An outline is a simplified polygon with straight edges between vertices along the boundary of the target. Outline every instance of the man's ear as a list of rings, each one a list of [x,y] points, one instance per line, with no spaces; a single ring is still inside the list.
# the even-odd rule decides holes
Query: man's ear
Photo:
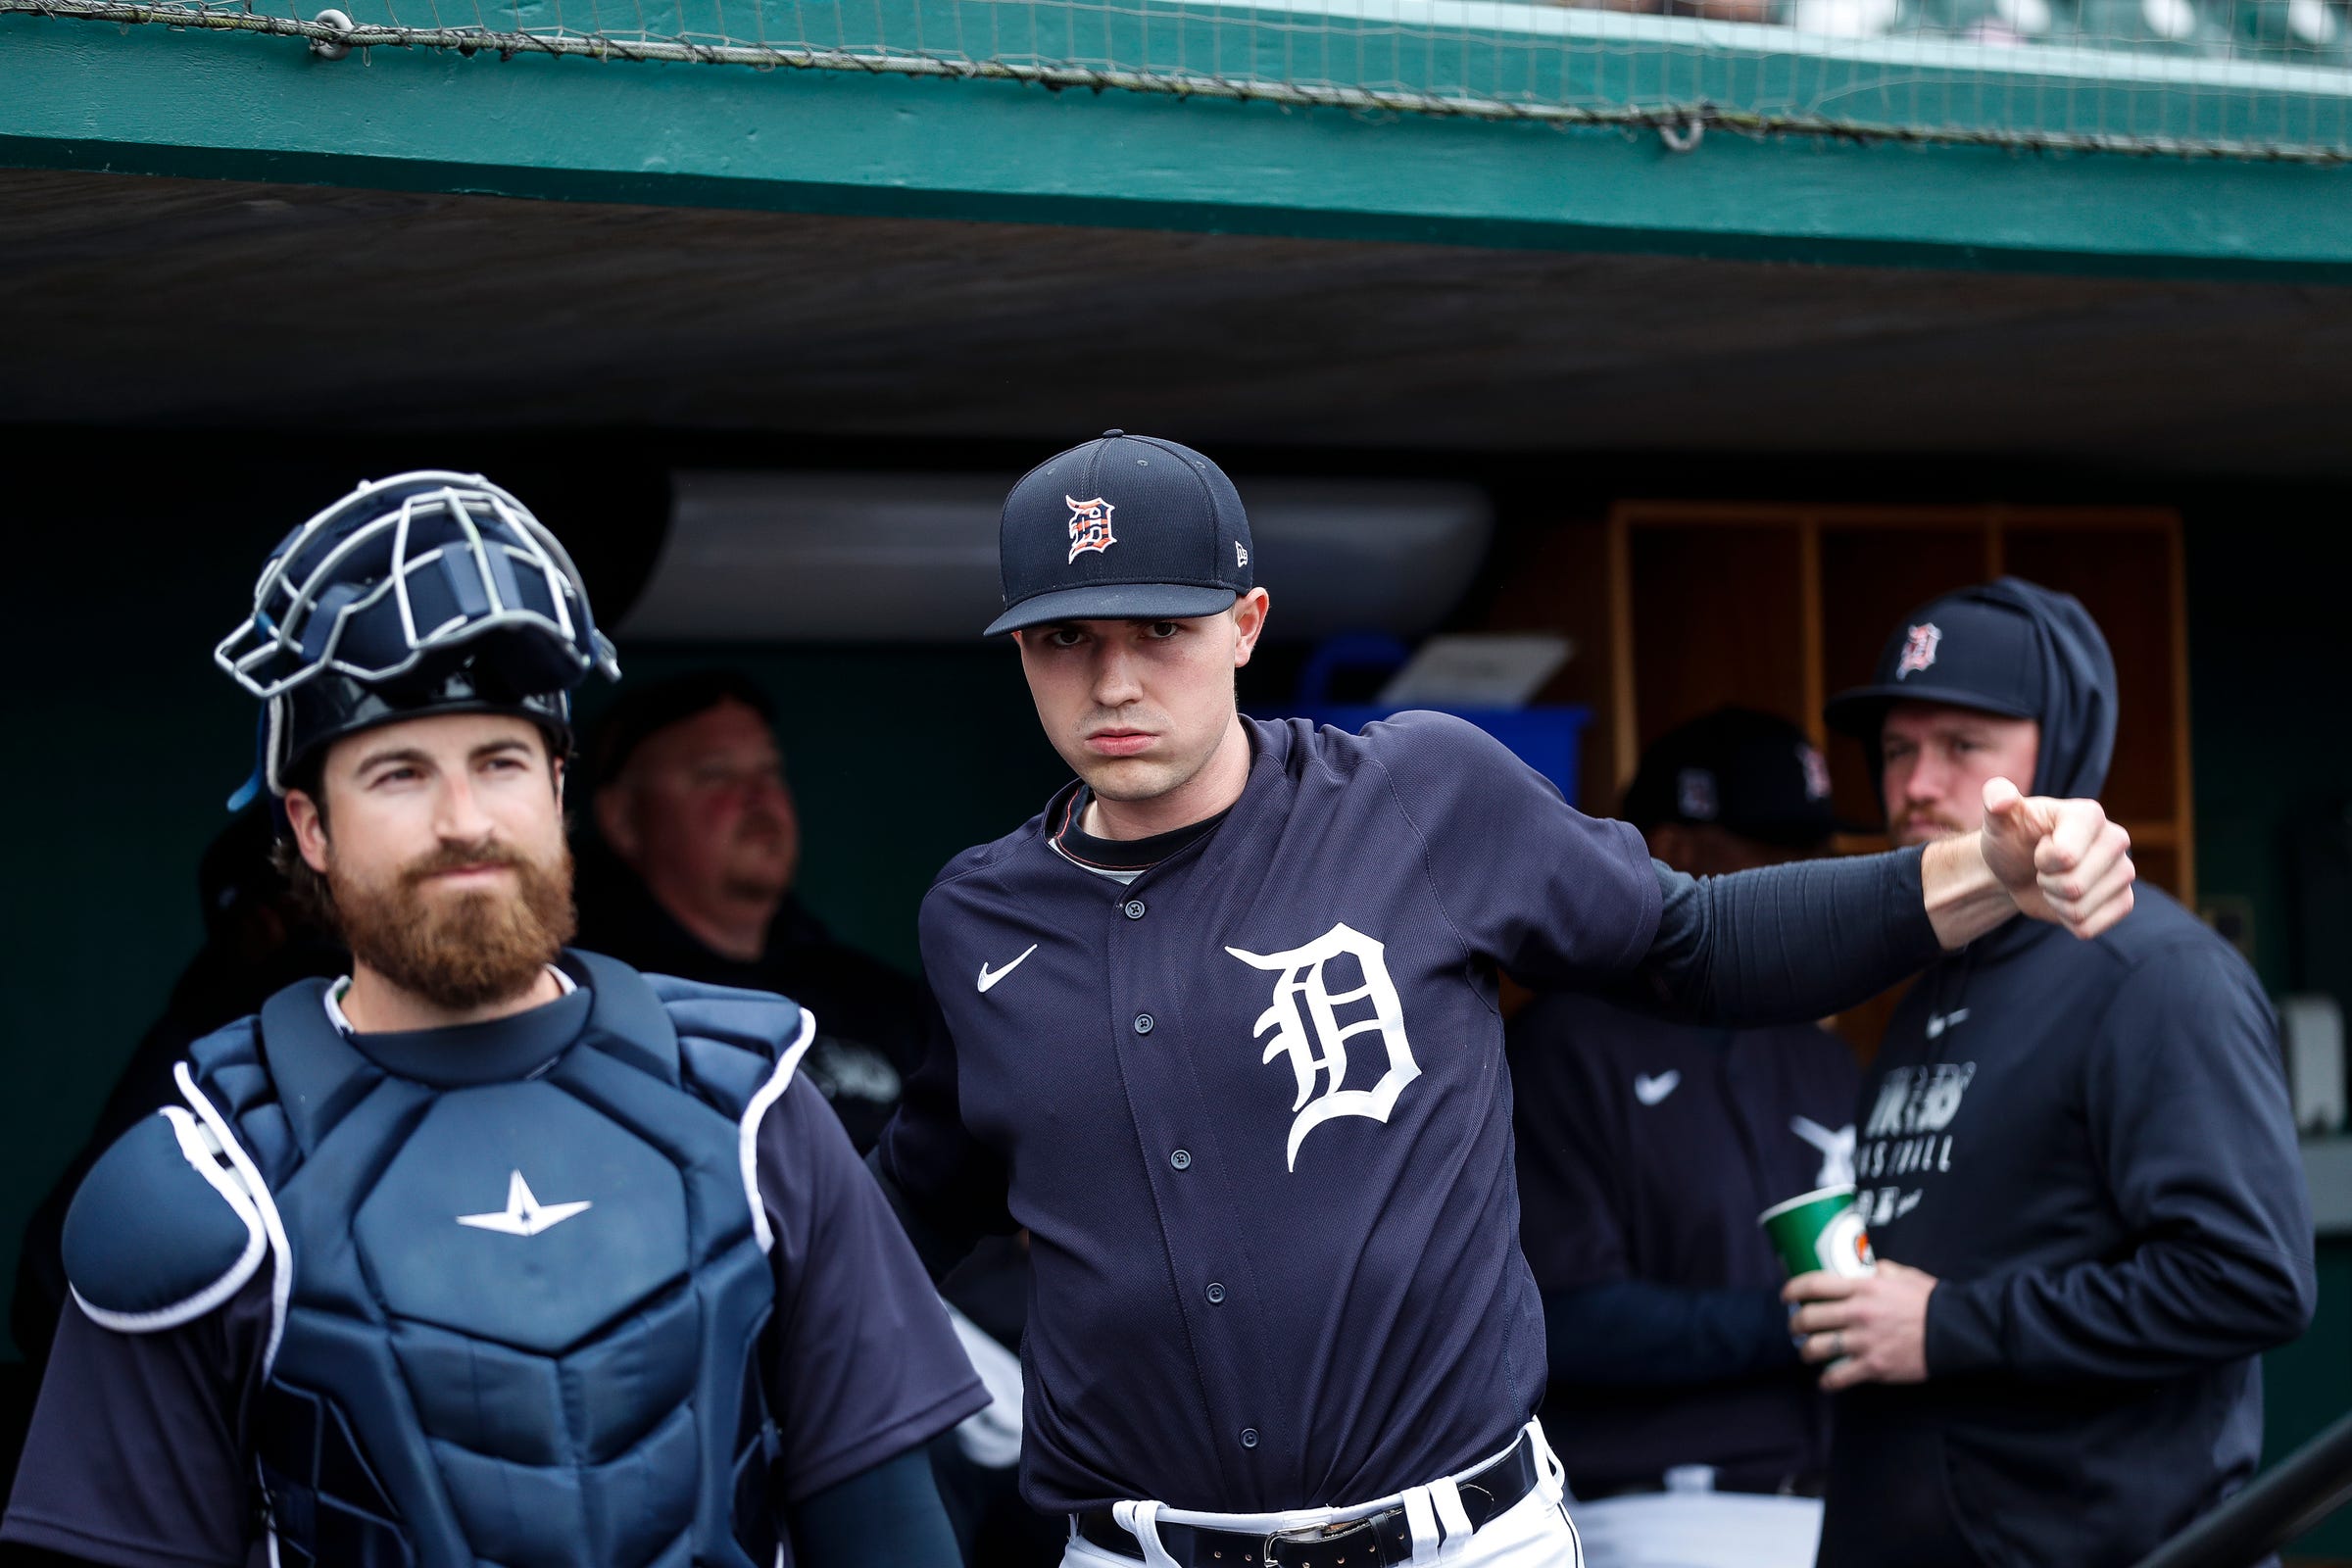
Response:
[[[1255,645],[1264,628],[1270,606],[1270,597],[1264,588],[1254,588],[1239,598],[1232,612],[1237,628],[1237,641],[1234,660],[1235,667],[1242,667],[1249,662]]]
[[[284,799],[284,807],[298,853],[313,871],[324,876],[327,869],[328,848],[325,825],[317,804],[309,794],[300,790],[289,790]]]
[[[561,813],[564,805],[567,768],[564,760],[561,758],[553,758],[551,761],[551,772],[556,803]]]
[[[638,858],[640,843],[631,811],[628,785],[615,781],[599,788],[593,796],[593,810],[599,833],[607,845],[625,862],[634,865]]]

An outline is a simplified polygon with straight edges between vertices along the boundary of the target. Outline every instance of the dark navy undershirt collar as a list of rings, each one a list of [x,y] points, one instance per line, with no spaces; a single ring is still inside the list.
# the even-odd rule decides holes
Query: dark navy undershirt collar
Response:
[[[568,1047],[581,1035],[591,1008],[592,995],[584,984],[556,1001],[516,1014],[476,1023],[416,1031],[353,1032],[345,1037],[353,1047],[381,1067],[400,1076],[442,1087],[458,1087],[528,1078]]]
[[[1066,807],[1054,840],[1064,854],[1085,866],[1109,870],[1145,870],[1156,865],[1214,831],[1231,812],[1230,807],[1207,818],[1158,834],[1132,840],[1109,840],[1086,833],[1081,825],[1093,798],[1091,789],[1080,783]]]

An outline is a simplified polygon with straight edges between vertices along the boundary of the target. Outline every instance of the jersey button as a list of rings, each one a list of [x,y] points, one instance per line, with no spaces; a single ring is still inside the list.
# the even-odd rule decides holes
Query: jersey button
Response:
[[[1126,917],[1132,920],[1142,919],[1147,911],[1147,907],[1142,900],[1128,900],[1123,906],[1123,911]]]
[[[1226,1289],[1220,1282],[1210,1282],[1205,1289],[1205,1295],[1208,1301],[1212,1304],[1221,1304],[1226,1297]]]
[[[1139,1013],[1133,1021],[1134,1032],[1139,1035],[1149,1035],[1154,1027],[1154,1021],[1152,1015],[1148,1013]]]
[[[1174,1169],[1181,1171],[1189,1169],[1194,1157],[1187,1149],[1178,1148],[1169,1154],[1169,1162]]]
[[[1251,1427],[1245,1427],[1240,1434],[1240,1440],[1244,1448],[1253,1448],[1258,1446],[1259,1436],[1257,1430]]]

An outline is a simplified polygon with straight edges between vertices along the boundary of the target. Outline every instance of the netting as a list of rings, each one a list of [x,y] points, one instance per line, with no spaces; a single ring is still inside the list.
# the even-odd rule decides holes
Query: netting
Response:
[[[1611,0],[1592,8],[1495,0],[342,0],[342,11],[316,12],[317,0],[0,0],[5,11],[307,38],[328,52],[388,46],[1012,79],[1040,84],[1278,102],[1359,111],[1658,127],[1676,146],[1709,129],[2304,162],[2352,161],[2352,36],[2343,0]]]

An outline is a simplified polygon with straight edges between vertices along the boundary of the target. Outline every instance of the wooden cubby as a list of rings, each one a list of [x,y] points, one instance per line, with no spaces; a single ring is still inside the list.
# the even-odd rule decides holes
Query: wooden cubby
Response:
[[[2118,662],[2120,721],[2104,802],[2132,833],[2141,877],[2193,905],[2195,881],[2180,522],[2172,511],[2067,508],[1870,506],[1621,501],[1602,515],[1528,531],[1509,543],[1483,624],[1494,629],[1566,631],[1580,647],[1539,700],[1591,706],[1579,802],[1591,812],[1612,814],[1644,746],[1679,723],[1729,702],[1755,706],[1804,723],[1829,758],[1838,817],[1855,825],[1881,820],[1867,758],[1852,739],[1828,736],[1820,714],[1827,696],[1867,679],[1885,639],[1907,612],[1943,592],[2009,571],[2078,596],[2101,625]],[[1836,1026],[1866,1057],[1874,1050],[1900,990],[1840,1016]],[[1841,835],[1836,847],[1850,854],[1885,848],[1881,835]]]
[[[1644,746],[1677,724],[1727,702],[1752,705],[1804,722],[1830,759],[1838,812],[1846,822],[1875,822],[1880,814],[1863,749],[1825,730],[1820,711],[1829,694],[1866,680],[1886,635],[1910,610],[1949,589],[2009,572],[2078,596],[2102,627],[2117,660],[2120,712],[2115,754],[2103,799],[2132,834],[2142,876],[2193,905],[2194,871],[2180,520],[2172,511],[2069,508],[1829,506],[1623,501],[1607,516],[1608,636],[1604,746],[1609,779],[1621,790]],[[1839,841],[1850,852],[1884,847],[1878,835],[1854,834]]]

